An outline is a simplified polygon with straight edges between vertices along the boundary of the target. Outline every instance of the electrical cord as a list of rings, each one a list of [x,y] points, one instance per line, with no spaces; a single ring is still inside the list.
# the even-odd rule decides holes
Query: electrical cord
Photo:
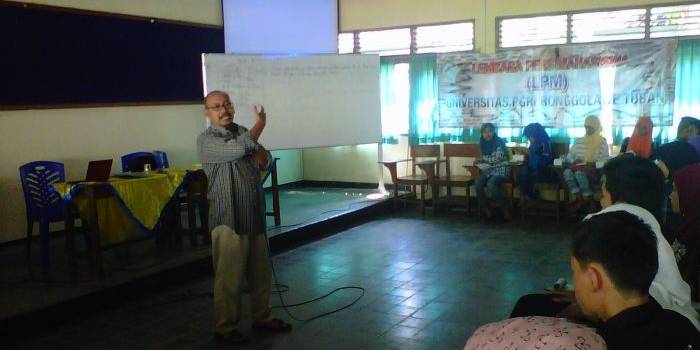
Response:
[[[352,306],[358,302],[364,296],[366,291],[363,287],[355,286],[346,286],[337,288],[327,293],[316,298],[292,304],[287,304],[284,299],[283,294],[290,290],[289,286],[279,283],[269,244],[269,240],[265,239],[272,272],[275,283],[273,285],[275,289],[270,292],[273,294],[277,294],[280,301],[281,305],[271,306],[271,308],[282,308],[291,319],[301,322],[308,322],[339,312]],[[307,305],[324,299],[342,290],[358,290],[362,293],[351,302],[344,306],[306,318],[300,318],[293,315],[289,308]],[[78,284],[85,284],[98,282],[102,285],[102,282],[96,278],[80,281],[38,281],[30,278],[25,280],[11,281],[0,281],[0,285],[5,287],[24,288],[42,287],[48,285],[61,287],[72,287]],[[198,293],[194,293],[189,289],[185,295],[165,302],[149,305],[145,308],[152,308],[205,297],[213,298],[213,292]],[[331,212],[346,211],[351,210],[352,206],[375,201],[373,200],[364,200],[362,201],[349,204],[346,208],[340,209],[327,210],[311,218],[295,224],[280,226],[273,226],[273,228],[295,227],[315,219],[320,216]],[[115,268],[115,270],[126,271],[141,271],[162,265],[172,260],[171,258],[166,260],[136,268]]]
[[[60,286],[69,287],[72,285],[100,282],[98,278],[92,278],[84,280],[78,280],[44,281],[39,279],[29,278],[18,280],[0,280],[0,286],[6,287],[23,288],[27,288],[49,286]],[[323,215],[334,212],[340,212],[352,210],[353,206],[373,202],[376,200],[365,200],[349,204],[346,208],[328,210],[320,213],[318,215],[294,224],[267,227],[268,232],[275,229],[284,228],[295,227],[314,220]],[[172,259],[167,259],[153,263],[136,267],[112,267],[111,269],[116,271],[133,272],[137,272],[146,270],[163,265],[172,261]],[[287,289],[283,292],[289,291],[289,286],[279,285]]]
[[[274,262],[270,254],[269,256],[272,273],[275,283],[271,284],[274,288],[270,294],[277,294],[280,301],[280,305],[271,306],[271,308],[276,309],[280,308],[284,310],[287,315],[293,320],[301,322],[308,322],[339,312],[352,306],[358,302],[365,294],[365,289],[358,286],[348,286],[336,288],[328,293],[312,299],[292,304],[287,304],[284,299],[283,294],[290,290],[289,286],[279,283],[278,277],[274,266]],[[322,300],[342,290],[358,290],[362,293],[350,303],[341,307],[306,318],[300,318],[295,316],[289,309],[290,308],[306,305]],[[213,292],[195,293],[191,290],[187,290],[185,294],[179,297],[163,302],[154,304],[150,304],[144,307],[148,309],[196,299],[206,297],[213,298]],[[269,255],[270,249],[268,239],[266,245]]]
[[[276,293],[280,301],[281,305],[276,306],[272,306],[272,308],[282,308],[291,319],[301,322],[309,322],[341,311],[350,307],[359,301],[365,294],[365,289],[357,286],[347,286],[334,289],[326,294],[313,299],[293,304],[286,304],[283,296],[283,292]],[[339,291],[348,289],[359,290],[362,292],[359,296],[350,303],[339,308],[326,312],[321,313],[305,319],[294,316],[289,309],[290,308],[309,304],[326,298]],[[270,254],[269,240],[266,239],[266,245],[267,249],[274,281],[276,286],[285,286],[287,285],[280,284],[277,275],[273,260]]]

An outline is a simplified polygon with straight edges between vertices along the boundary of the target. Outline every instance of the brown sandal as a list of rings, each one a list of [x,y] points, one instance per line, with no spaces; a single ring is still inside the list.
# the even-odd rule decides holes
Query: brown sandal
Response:
[[[267,331],[274,333],[284,333],[292,331],[292,325],[281,320],[276,318],[273,318],[269,320],[262,323],[254,323],[252,327],[254,330],[258,330]]]

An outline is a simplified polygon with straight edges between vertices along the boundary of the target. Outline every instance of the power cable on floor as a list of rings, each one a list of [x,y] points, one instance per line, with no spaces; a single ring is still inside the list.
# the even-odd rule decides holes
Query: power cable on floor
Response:
[[[365,294],[365,289],[358,286],[346,286],[344,287],[337,288],[326,294],[313,299],[293,304],[286,304],[283,296],[283,292],[275,293],[278,295],[281,305],[271,307],[274,308],[282,308],[291,319],[301,322],[307,322],[339,312],[350,307],[359,301]],[[290,308],[305,305],[324,299],[341,290],[360,290],[361,294],[349,304],[305,319],[299,318],[293,315],[289,309]],[[274,281],[277,286],[287,286],[279,283],[278,279],[272,258],[270,257],[270,263]],[[268,255],[270,252],[269,241],[267,240]],[[288,286],[286,290],[289,290]]]

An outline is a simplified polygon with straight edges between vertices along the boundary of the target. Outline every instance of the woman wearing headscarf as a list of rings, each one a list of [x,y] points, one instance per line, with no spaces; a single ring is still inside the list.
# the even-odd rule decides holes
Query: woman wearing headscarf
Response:
[[[672,206],[674,212],[679,212],[681,216],[681,221],[675,230],[675,237],[684,247],[686,252],[679,262],[679,268],[684,279],[688,282],[696,294],[698,290],[698,275],[700,268],[700,164],[695,164],[686,167],[676,172],[674,176],[674,184],[675,189],[672,194]]]
[[[584,124],[586,131],[586,136],[577,139],[566,158],[569,165],[564,171],[563,175],[570,192],[576,199],[575,209],[579,209],[584,201],[591,201],[593,193],[590,183],[589,175],[596,176],[596,168],[595,163],[608,157],[609,151],[607,140],[602,135],[602,127],[600,121],[597,116],[591,115],[586,118]]]
[[[528,156],[527,164],[521,168],[518,181],[520,188],[522,194],[526,195],[526,198],[530,200],[537,200],[537,195],[533,185],[535,181],[546,179],[549,173],[549,167],[553,161],[550,138],[542,125],[538,123],[531,123],[524,128],[523,133],[529,139]]]
[[[475,186],[477,191],[477,196],[481,210],[485,213],[488,220],[493,216],[488,201],[485,190],[488,188],[492,196],[499,206],[503,211],[505,220],[510,220],[510,214],[506,203],[506,196],[500,185],[508,179],[510,167],[508,163],[509,153],[504,141],[496,135],[496,128],[494,124],[490,123],[484,123],[481,128],[480,149],[481,158],[475,165],[481,170],[475,182]]]
[[[653,124],[650,117],[644,116],[645,117],[640,117],[636,124],[632,135],[628,140],[627,146],[623,145],[622,152],[632,152],[637,155],[644,158],[650,158],[652,154],[652,138]]]

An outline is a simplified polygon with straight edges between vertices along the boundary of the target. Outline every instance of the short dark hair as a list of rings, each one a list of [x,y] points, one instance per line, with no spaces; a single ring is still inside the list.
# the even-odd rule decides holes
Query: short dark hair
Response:
[[[631,154],[625,153],[606,162],[603,168],[603,173],[605,177],[605,188],[610,194],[613,203],[621,201],[644,208],[655,216],[657,220],[660,220],[662,213],[662,207],[664,200],[664,176],[660,169],[651,160]]]
[[[607,272],[618,290],[639,295],[646,295],[658,269],[657,239],[651,228],[636,216],[624,211],[615,211],[595,215],[579,224],[575,232],[572,247],[572,254],[579,262],[583,268],[594,262],[600,263]]]
[[[696,129],[696,134],[700,132],[700,120],[694,117],[686,116],[681,118],[680,122],[679,122],[677,130],[678,134],[682,133],[685,129],[691,127],[695,127]]]

